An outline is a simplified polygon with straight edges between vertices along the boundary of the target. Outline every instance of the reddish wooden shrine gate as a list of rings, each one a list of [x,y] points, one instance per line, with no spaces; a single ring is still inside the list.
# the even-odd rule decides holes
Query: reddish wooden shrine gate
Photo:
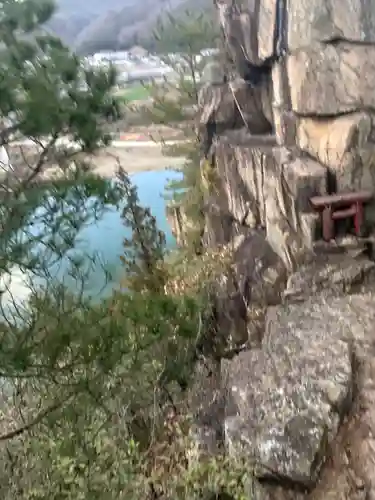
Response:
[[[335,238],[335,221],[353,218],[355,233],[358,237],[362,236],[364,219],[364,204],[370,201],[373,195],[372,191],[360,191],[356,192],[340,193],[314,197],[310,200],[314,209],[322,211],[323,240],[328,241]]]

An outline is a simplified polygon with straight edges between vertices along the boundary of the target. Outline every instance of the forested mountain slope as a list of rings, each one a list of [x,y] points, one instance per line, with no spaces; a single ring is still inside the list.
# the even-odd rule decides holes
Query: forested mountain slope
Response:
[[[50,28],[68,44],[84,54],[104,50],[124,49],[136,43],[147,45],[150,41],[156,21],[168,11],[177,14],[187,9],[213,9],[212,0],[111,0],[104,1],[97,0],[57,0],[57,12],[49,24]]]

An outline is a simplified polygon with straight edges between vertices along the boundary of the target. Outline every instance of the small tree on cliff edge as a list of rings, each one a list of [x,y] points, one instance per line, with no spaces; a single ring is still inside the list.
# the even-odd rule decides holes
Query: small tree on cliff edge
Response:
[[[163,438],[158,417],[165,415],[165,406],[176,404],[170,394],[186,387],[184,370],[190,362],[202,307],[194,297],[182,294],[175,296],[166,293],[163,264],[164,242],[149,211],[142,209],[125,172],[114,187],[93,175],[77,160],[77,152],[59,144],[59,139],[70,135],[80,147],[80,152],[90,153],[108,140],[104,128],[106,119],[118,113],[110,91],[115,78],[112,72],[85,70],[77,59],[57,39],[41,33],[41,25],[51,17],[53,10],[49,3],[38,0],[0,0],[0,31],[3,44],[0,53],[0,113],[4,120],[0,140],[14,154],[13,138],[27,137],[36,146],[31,154],[20,150],[21,161],[14,172],[4,174],[1,194],[3,198],[0,214],[2,237],[0,251],[2,277],[17,265],[33,274],[48,274],[52,259],[58,262],[72,249],[79,229],[109,203],[114,203],[126,196],[123,218],[126,226],[133,231],[133,240],[128,242],[123,264],[131,277],[128,293],[117,292],[107,300],[94,304],[80,293],[71,293],[51,276],[44,289],[32,290],[27,309],[16,304],[11,313],[0,309],[0,497],[5,500],[16,498],[23,500],[134,500],[155,499],[155,491],[167,491],[172,465],[154,444]],[[196,471],[197,478],[192,486],[194,495],[184,495],[192,484],[186,481],[169,490],[164,498],[194,498],[202,492],[202,475]],[[51,161],[59,166],[61,176],[41,189],[36,183]],[[174,478],[182,479],[180,458],[186,456],[183,451],[174,455]],[[71,264],[79,274],[79,265],[74,258]],[[72,159],[76,161],[75,171],[68,168]],[[218,486],[232,482],[228,476]]]
[[[45,33],[42,28],[52,15],[54,8],[48,0],[29,0],[22,2],[14,0],[2,0],[0,4],[0,36],[2,44],[0,51],[0,147],[8,148],[15,172],[2,172],[0,220],[1,227],[0,268],[2,275],[15,265],[34,271],[43,269],[43,263],[37,262],[34,250],[37,245],[39,258],[48,249],[56,248],[57,240],[64,241],[57,252],[67,251],[74,243],[74,234],[95,212],[88,213],[83,207],[87,198],[94,194],[103,195],[95,208],[99,209],[102,201],[109,201],[112,195],[109,184],[90,174],[77,160],[79,152],[90,153],[110,140],[103,127],[108,118],[117,116],[118,108],[109,91],[115,82],[114,71],[90,70],[84,69],[80,60],[68,51],[58,39]],[[51,182],[46,190],[36,189],[35,184],[43,174],[47,165],[52,163],[60,167],[60,180],[58,184]],[[25,229],[39,222],[43,223],[48,220],[49,236],[39,237]],[[61,200],[65,200],[65,208],[74,206],[75,218],[59,215],[58,206],[63,204]],[[61,146],[61,138],[67,136],[74,140],[78,146],[79,151]],[[30,142],[27,148],[13,145],[13,140],[26,138]],[[51,218],[51,198],[55,193],[59,201],[55,204],[55,216]],[[76,167],[74,171],[67,169],[74,157]],[[57,237],[57,229],[65,235]],[[39,211],[37,216],[34,210],[38,205]],[[23,229],[23,235],[21,239],[19,229]]]
[[[179,181],[174,181],[170,183],[167,189],[168,196],[173,203],[181,204],[188,220],[192,222],[191,227],[186,236],[188,246],[194,251],[200,251],[203,223],[203,194],[200,170],[200,151],[199,140],[194,122],[197,111],[198,95],[202,73],[208,59],[200,54],[203,49],[211,49],[215,47],[218,37],[218,33],[210,12],[193,12],[187,11],[179,17],[169,15],[166,20],[161,20],[155,32],[155,47],[163,62],[173,69],[173,76],[167,77],[164,83],[151,86],[153,105],[144,116],[149,122],[180,128],[187,140],[182,144],[164,147],[165,154],[176,157],[183,156],[187,158],[182,170],[183,178]]]
[[[110,95],[115,76],[112,71],[89,70],[55,38],[43,32],[42,27],[51,17],[54,9],[49,2],[37,0],[0,0],[0,114],[2,119],[0,146],[8,147],[15,171],[4,172],[2,176],[0,218],[2,236],[0,248],[0,273],[2,278],[17,266],[32,276],[44,275],[45,288],[32,290],[27,308],[16,302],[13,307],[5,308],[4,293],[0,298],[0,498],[7,500],[18,498],[22,500],[146,499],[151,492],[148,450],[155,433],[158,409],[170,398],[169,383],[186,385],[181,368],[190,360],[199,318],[199,308],[194,298],[168,296],[164,291],[163,267],[156,275],[164,255],[164,240],[148,211],[141,208],[127,176],[124,172],[115,186],[94,176],[79,159],[79,153],[91,153],[109,140],[105,132],[106,119],[117,116],[117,106]],[[72,250],[79,230],[109,204],[117,203],[123,195],[127,197],[123,216],[125,224],[133,231],[132,247],[124,257],[124,264],[132,279],[129,294],[117,293],[95,305],[78,291],[73,294],[51,276],[50,269]],[[59,177],[40,188],[37,183],[51,162],[59,167]],[[73,138],[79,148],[78,152],[60,142],[65,137]],[[13,143],[26,138],[33,145],[32,152]],[[72,268],[77,278],[81,273],[79,262],[72,258]],[[73,159],[75,170],[69,168]]]

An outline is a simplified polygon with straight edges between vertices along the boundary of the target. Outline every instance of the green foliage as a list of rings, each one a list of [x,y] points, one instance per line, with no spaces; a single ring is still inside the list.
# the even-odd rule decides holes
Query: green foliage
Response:
[[[201,239],[204,226],[204,214],[203,210],[204,204],[204,189],[200,169],[200,163],[199,146],[196,140],[191,140],[189,150],[186,145],[183,152],[186,160],[182,168],[182,172],[183,176],[181,180],[170,182],[166,188],[166,199],[169,203],[179,205],[189,223],[185,228],[184,240],[185,248],[188,252],[201,253]]]
[[[84,69],[78,57],[71,54],[58,39],[38,31],[39,25],[48,19],[53,11],[50,2],[33,2],[29,0],[25,2],[9,1],[2,3],[2,16],[0,22],[0,31],[3,44],[0,62],[0,112],[2,117],[9,117],[11,125],[2,132],[0,145],[6,143],[10,132],[16,131],[20,134],[34,138],[48,135],[56,141],[59,135],[68,133],[86,149],[91,150],[101,142],[108,140],[98,123],[98,118],[114,116],[118,113],[115,101],[109,92],[115,81],[114,71],[91,70]]]
[[[218,35],[217,28],[208,14],[204,11],[193,11],[187,10],[180,15],[168,14],[165,18],[161,18],[158,23],[155,33],[156,46],[159,53],[164,54],[169,52],[186,54],[188,57],[194,54],[199,54],[200,50],[214,47]]]
[[[180,205],[190,223],[185,235],[185,245],[195,252],[201,252],[201,239],[204,223],[203,217],[204,189],[202,185],[200,169],[199,142],[193,122],[197,110],[200,81],[207,59],[199,54],[202,49],[215,47],[218,36],[214,25],[205,12],[186,12],[178,18],[169,15],[167,21],[161,21],[155,34],[156,46],[164,62],[173,68],[175,76],[166,81],[164,85],[158,84],[151,87],[151,94],[153,98],[153,106],[144,115],[149,122],[178,127],[183,131],[186,139],[184,143],[164,148],[166,154],[173,156],[183,156],[187,159],[182,169],[183,177],[181,181],[174,181],[167,186],[166,195],[170,202]]]
[[[136,233],[129,258],[123,258],[132,278],[128,282],[128,293],[119,292],[95,306],[79,294],[72,295],[58,282],[33,294],[26,314],[22,315],[22,322],[8,322],[2,330],[0,345],[1,376],[10,396],[3,395],[3,412],[0,441],[11,443],[0,449],[1,498],[39,499],[114,498],[145,499],[151,472],[144,469],[148,463],[148,450],[158,436],[165,412],[165,405],[170,403],[172,397],[176,405],[187,386],[194,366],[196,334],[204,304],[197,296],[165,294],[156,273],[158,262],[163,256],[164,237],[157,232],[149,212],[137,206],[137,196],[125,173],[121,172],[117,188],[129,196],[124,211],[124,223]],[[137,266],[133,254],[145,262],[145,267]]]
[[[183,470],[181,474],[174,476],[168,480],[167,489],[171,492],[169,498],[179,500],[221,499],[226,500],[232,499],[239,500],[252,500],[251,491],[252,479],[248,464],[244,461],[235,462],[221,453],[216,456],[194,461]],[[188,448],[189,445],[185,442],[184,446]]]
[[[225,490],[237,500],[242,500],[244,473],[221,456],[207,464],[189,461],[189,409],[186,405],[186,395],[197,360],[197,340],[202,332],[203,317],[208,307],[204,283],[187,292],[171,293],[169,284],[178,271],[167,263],[165,239],[149,209],[140,206],[136,190],[124,170],[120,169],[116,182],[104,181],[93,174],[88,165],[80,160],[80,153],[90,153],[107,142],[106,120],[117,116],[118,108],[112,97],[113,72],[84,70],[78,59],[57,40],[42,33],[41,24],[49,19],[53,10],[48,2],[0,0],[2,11],[0,23],[3,45],[0,54],[0,110],[3,120],[0,145],[11,146],[14,139],[23,141],[27,136],[34,146],[30,155],[23,146],[20,163],[15,170],[4,173],[2,183],[0,269],[2,279],[17,266],[32,276],[45,275],[44,287],[32,286],[26,305],[8,303],[4,294],[0,294],[0,497],[5,500],[153,500],[155,491],[161,491],[165,499],[198,499],[202,492],[220,493]],[[124,241],[124,289],[115,291],[110,297],[94,303],[83,292],[85,278],[80,259],[70,253],[72,275],[77,285],[74,293],[50,273],[52,264],[58,264],[73,250],[78,233],[83,226],[101,215],[106,207],[121,204],[124,225],[133,235]],[[51,163],[58,167],[59,175],[40,184]],[[178,425],[167,425],[171,408],[178,417]],[[75,141],[75,148],[66,140],[67,136]]]
[[[148,89],[146,85],[137,84],[135,85],[129,85],[124,89],[116,93],[117,100],[124,102],[125,104],[129,103],[148,99],[150,97]]]
[[[168,276],[165,269],[164,263],[165,251],[165,234],[158,230],[155,217],[151,213],[149,208],[144,208],[140,206],[136,189],[131,183],[129,178],[123,170],[119,170],[120,185],[122,190],[122,198],[126,200],[122,215],[123,221],[131,230],[131,238],[124,239],[124,254],[120,257],[125,267],[127,280],[132,290],[137,291],[147,290],[163,294],[164,287]]]
[[[1,11],[0,30],[3,45],[0,54],[0,114],[3,120],[0,133],[0,146],[6,146],[16,138],[29,137],[35,153],[29,160],[27,148],[22,150],[22,169],[19,176],[8,176],[1,190],[2,204],[0,210],[0,221],[2,229],[2,242],[0,246],[1,269],[6,270],[11,265],[17,264],[28,269],[35,260],[34,249],[41,251],[41,244],[46,248],[56,247],[54,240],[58,232],[65,245],[65,250],[74,245],[74,233],[100,209],[97,205],[89,215],[83,208],[86,200],[94,194],[99,195],[102,203],[112,202],[115,194],[110,192],[108,183],[92,175],[84,165],[78,165],[76,160],[74,171],[66,169],[76,156],[77,150],[91,152],[109,140],[104,127],[106,120],[110,117],[116,117],[119,111],[110,91],[115,81],[115,73],[111,72],[84,70],[79,59],[68,51],[59,40],[43,32],[41,25],[49,19],[53,12],[53,5],[46,0],[40,1],[28,0],[20,3],[15,0],[2,0],[0,4]],[[51,162],[61,166],[60,183],[49,183],[45,190],[31,188]],[[45,222],[46,216],[51,230],[48,240],[32,233],[29,227]],[[75,141],[76,146],[74,151],[60,143],[65,136]],[[44,215],[35,215],[36,207]],[[70,212],[74,217],[68,215],[68,205],[72,208]]]

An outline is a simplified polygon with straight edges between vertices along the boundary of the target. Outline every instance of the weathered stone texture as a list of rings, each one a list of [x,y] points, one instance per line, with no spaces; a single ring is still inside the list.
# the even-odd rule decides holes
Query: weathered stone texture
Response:
[[[357,248],[350,252],[350,249],[342,247],[337,247],[337,252],[329,253],[318,253],[313,257],[312,261],[300,266],[298,270],[289,276],[284,294],[285,300],[295,302],[301,302],[316,294],[333,295],[340,295],[354,292],[365,283],[375,279],[375,263],[363,255],[363,249]]]
[[[229,0],[217,0],[216,4],[218,8],[220,23],[223,29],[224,34],[227,46],[240,72],[246,68],[246,60],[254,64],[260,64],[267,58],[273,55],[273,34],[275,25],[276,13],[276,0],[267,0],[263,2],[251,0],[242,1],[238,0],[233,1]]]
[[[242,221],[250,227],[265,226],[265,211],[264,184],[266,177],[274,171],[272,149],[266,150],[231,141],[227,137],[223,137],[216,143],[214,151],[216,162],[216,171],[226,197],[229,210],[237,221]]]
[[[332,118],[299,118],[297,128],[297,138],[298,146],[323,164],[335,170],[339,169],[350,163],[356,150],[363,149],[368,143],[372,128],[372,119],[371,115],[365,112],[359,112]]]
[[[292,52],[302,48],[310,47],[314,42],[330,42],[338,40],[344,40],[352,42],[375,43],[375,0],[289,0],[287,8],[287,32],[288,50]],[[277,0],[216,0],[220,22],[223,29],[228,47],[238,67],[246,67],[246,59],[254,64],[259,65],[274,54],[274,33],[276,25]]]
[[[311,212],[309,197],[326,192],[326,180],[327,174],[326,169],[316,162],[308,158],[283,158],[283,149],[275,150],[275,172],[265,178],[266,231],[268,240],[275,251],[282,259],[289,270],[294,269],[301,256],[311,248],[315,227],[316,219]]]
[[[202,127],[214,116],[219,129],[220,138],[213,149],[219,182],[218,197],[225,196],[226,214],[232,214],[235,226],[265,227],[272,247],[292,269],[300,250],[311,248],[319,215],[311,211],[308,198],[314,194],[325,194],[328,190],[345,191],[375,187],[375,147],[372,109],[375,110],[375,96],[372,86],[375,75],[375,0],[361,1],[315,0],[311,2],[292,0],[287,3],[287,37],[288,41],[285,72],[282,63],[274,63],[272,73],[257,87],[237,79],[234,93],[228,92],[228,86],[211,86],[202,91],[200,123]],[[245,75],[250,63],[260,66],[273,52],[275,48],[276,11],[282,5],[275,0],[217,0],[219,18],[225,34],[225,43],[240,74]],[[255,134],[269,133],[271,122],[277,143],[292,148],[294,144],[300,151],[293,149],[294,156],[301,157],[285,161],[279,159],[279,153],[250,142],[238,143],[229,133],[242,124],[247,124],[248,140]],[[375,210],[370,203],[366,209],[366,218],[371,224],[375,219]],[[274,88],[271,93],[268,78],[272,76]],[[241,112],[239,117],[233,118],[239,107]],[[289,97],[291,109],[287,109]],[[216,205],[224,203],[220,199]]]
[[[340,39],[354,42],[375,43],[375,0],[288,0],[288,50],[293,51],[311,46],[315,41],[328,42]],[[274,4],[273,0],[264,2]]]
[[[210,221],[211,240],[236,246],[235,270],[239,293],[248,301],[272,300],[272,288],[280,290],[281,269],[292,271],[282,295],[283,305],[269,308],[266,315],[266,328],[261,347],[254,350],[249,327],[239,326],[234,310],[237,298],[226,281],[221,311],[224,337],[230,338],[234,347],[253,347],[251,351],[241,352],[221,363],[221,382],[226,393],[224,427],[227,450],[234,456],[244,453],[258,478],[276,480],[271,482],[254,483],[248,498],[259,500],[364,500],[375,498],[375,413],[374,408],[375,366],[372,360],[374,352],[375,297],[364,292],[374,279],[375,265],[365,253],[366,245],[353,236],[354,244],[316,242],[316,228],[321,225],[320,214],[313,212],[309,200],[312,195],[375,188],[375,92],[375,0],[287,0],[287,42],[285,59],[267,66],[275,50],[276,11],[283,3],[276,0],[216,0],[227,51],[231,55],[238,86],[231,97],[224,88],[207,90],[200,121],[202,127],[215,114],[220,131],[212,146],[216,178],[215,187],[206,196]],[[272,124],[275,144],[253,136],[261,131],[264,123]],[[259,66],[259,89],[244,83],[244,79],[257,73],[251,65]],[[348,438],[345,416],[353,409],[358,411],[355,417],[348,419],[354,430]],[[241,101],[244,120],[233,119],[236,100]],[[366,222],[375,223],[374,204],[366,207]],[[359,394],[359,406],[353,405],[355,389]],[[246,132],[238,130],[245,121],[248,127]],[[332,460],[323,468],[329,452]],[[290,485],[303,487],[297,491]],[[313,487],[310,493],[301,491]],[[274,88],[269,90],[270,78]],[[221,91],[222,101],[216,97]]]
[[[227,209],[223,210],[217,205],[216,200],[212,198],[207,198],[207,207],[204,214],[204,225],[203,244],[205,248],[217,248],[218,246],[225,245],[240,233],[240,226],[237,221],[235,221],[230,213],[228,213]]]
[[[225,136],[216,143],[214,150],[216,165],[217,184],[220,195],[220,202],[223,203],[223,194],[225,197],[227,210],[237,222],[249,227],[265,227],[268,240],[274,250],[282,259],[289,269],[294,268],[295,256],[311,246],[316,219],[311,212],[309,197],[326,192],[327,176],[327,169],[310,158],[289,158],[287,154],[283,156],[283,148],[252,147],[244,142],[235,142],[233,137]]]
[[[373,82],[375,78],[375,45],[356,45],[343,42],[335,45],[316,44],[288,56],[287,65],[290,85],[291,103],[293,111],[300,115],[319,116],[336,115],[353,111],[368,109],[375,109],[375,94],[373,90]]]
[[[232,360],[223,362],[222,369],[228,392],[227,414],[225,422],[225,437],[229,452],[233,455],[244,453],[252,459],[257,477],[269,477],[282,478],[310,487],[315,483],[329,445],[337,434],[341,420],[350,407],[353,395],[353,375],[351,342],[355,339],[363,339],[371,330],[375,315],[374,308],[367,312],[367,320],[363,321],[360,312],[372,304],[371,299],[364,296],[346,297],[314,297],[299,305],[279,306],[268,310],[267,327],[262,350],[242,353]]]
[[[276,304],[280,302],[282,290],[284,289],[286,280],[286,270],[279,256],[275,253],[267,239],[264,231],[243,229],[243,233],[239,235],[228,245],[232,255],[231,271],[226,273],[219,277],[213,288],[214,292],[213,301],[217,326],[215,336],[209,343],[209,348],[211,352],[215,349],[222,355],[227,356],[241,349],[251,347],[258,342],[262,332],[258,330],[260,325],[249,324],[248,317],[248,307],[264,308],[269,304]]]
[[[366,112],[355,112],[332,118],[324,118],[312,117],[299,119],[297,129],[297,143],[300,148],[327,167],[330,175],[332,187],[336,192],[345,192],[353,190],[373,189],[375,185],[375,144],[373,140],[373,115]],[[366,207],[366,221],[370,224],[375,222],[374,202],[370,202]]]
[[[272,129],[271,91],[270,86],[264,86],[253,88],[243,80],[238,79],[227,84],[218,85],[208,84],[204,85],[200,91],[199,96],[199,107],[200,111],[199,120],[200,127],[206,125],[210,120],[214,120],[220,129],[233,129],[247,126],[253,134],[262,134],[269,133]]]

